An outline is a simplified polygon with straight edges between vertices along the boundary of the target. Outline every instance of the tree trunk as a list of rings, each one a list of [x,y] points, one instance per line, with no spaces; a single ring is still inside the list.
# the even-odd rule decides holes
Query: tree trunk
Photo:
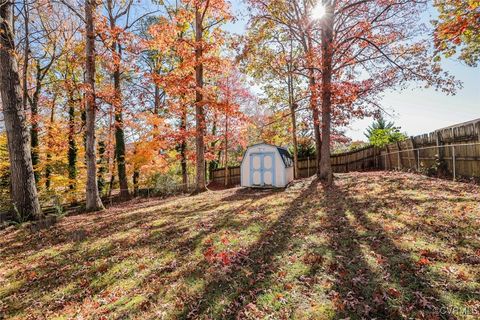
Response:
[[[36,80],[36,86],[31,101],[31,142],[32,164],[33,164],[35,181],[37,185],[40,179],[40,175],[37,169],[37,167],[40,161],[39,150],[39,142],[38,107],[39,97],[42,86],[41,72],[40,61],[37,61]]]
[[[214,170],[218,168],[219,164],[219,159],[213,159],[208,162],[208,173],[211,175],[213,171]],[[217,133],[217,120],[218,116],[216,112],[215,112],[213,117],[212,126],[211,137],[215,137]],[[213,140],[210,145],[210,149],[213,153],[217,144],[217,140]]]
[[[181,169],[183,189],[183,192],[188,192],[188,183],[187,160],[186,153],[187,145],[185,136],[187,127],[187,113],[186,108],[187,107],[183,106],[180,125],[181,135],[182,133],[182,138],[180,146],[180,153]]]
[[[294,169],[294,178],[298,178],[299,171],[298,166],[298,147],[297,136],[296,113],[296,104],[294,96],[294,92],[293,75],[289,70],[288,79],[288,97],[291,117],[292,127],[292,139],[293,147]]]
[[[52,157],[52,151],[54,139],[52,129],[53,131],[54,120],[55,120],[54,116],[56,100],[56,94],[53,98],[51,109],[50,119],[50,123],[48,127],[48,131],[47,136],[48,138],[47,147],[48,145],[46,158],[45,177],[45,184],[46,190],[49,190],[51,185],[51,175],[53,171],[53,168],[51,163]]]
[[[69,87],[68,108],[68,117],[69,115],[68,122],[69,129],[68,136],[68,166],[69,188],[71,190],[75,190],[76,188],[77,169],[76,165],[77,159],[77,148],[75,138],[75,103],[73,95],[73,90]]]
[[[104,195],[105,193],[106,186],[107,184],[105,176],[107,174],[108,170],[108,160],[106,156],[106,145],[105,141],[101,140],[98,143],[98,148],[97,175],[97,179],[98,189],[100,196]]]
[[[102,202],[99,195],[97,184],[96,156],[95,143],[95,127],[96,113],[95,90],[95,44],[94,21],[93,15],[95,6],[95,0],[85,0],[85,7],[86,33],[86,61],[85,65],[86,73],[86,82],[88,87],[86,91],[86,150],[87,174],[86,197],[86,211],[96,211],[104,209]]]
[[[133,184],[133,193],[136,198],[139,194],[139,182],[140,172],[137,167],[136,169],[135,167],[132,178]]]
[[[205,119],[203,101],[203,64],[202,60],[203,52],[202,46],[203,30],[202,14],[200,12],[198,7],[196,7],[195,14],[195,75],[196,83],[195,100],[196,122],[196,192],[202,192],[206,190],[205,167],[205,145],[204,141],[205,129]]]
[[[114,98],[116,102],[115,111],[115,127],[116,155],[117,159],[118,173],[120,188],[120,197],[123,199],[127,199],[129,196],[127,175],[126,171],[125,148],[125,142],[123,126],[123,119],[120,94],[120,71],[116,70],[114,73],[114,85],[115,95],[119,97]]]
[[[318,177],[320,173],[319,167],[320,168],[322,141],[320,130],[320,123],[317,96],[317,91],[316,86],[315,75],[313,67],[313,62],[312,41],[311,36],[309,31],[307,39],[308,43],[307,48],[308,52],[307,53],[308,74],[310,90],[310,107],[312,111],[313,125],[315,141],[316,151],[316,171]]]
[[[160,102],[161,104],[160,97],[160,87],[155,82],[154,89],[154,115],[157,116],[159,115],[160,107]]]
[[[4,119],[7,136],[10,163],[11,181],[11,196],[13,205],[22,219],[42,219],[43,215],[39,204],[32,163],[28,128],[27,126],[25,110],[22,103],[22,95],[18,70],[17,63],[14,57],[15,48],[12,22],[13,12],[13,2],[8,0],[0,0],[0,89],[2,101]]]
[[[23,0],[24,18],[24,23],[25,41],[24,56],[23,75],[22,73],[23,81],[23,99],[22,104],[24,109],[27,110],[28,92],[28,68],[29,64],[30,46],[29,21],[29,17],[28,0]]]
[[[108,195],[109,199],[112,195],[113,188],[115,183],[115,171],[116,163],[116,159],[114,156],[113,161],[112,170],[111,172],[109,186]]]
[[[225,184],[223,185],[228,186],[229,182],[229,178],[228,161],[228,124],[229,118],[227,113],[225,116],[225,128],[224,147],[224,154],[225,152],[224,159],[224,165],[225,171],[224,176],[225,176],[224,180]]]
[[[332,71],[332,67],[333,53],[332,49],[333,35],[333,9],[329,6],[327,9],[327,13],[324,19],[324,26],[322,29],[322,92],[321,96],[322,112],[322,142],[320,168],[320,179],[326,183],[331,184],[333,180],[333,175],[331,163],[330,150],[331,120],[331,93]]]
[[[117,165],[120,188],[120,198],[125,199],[129,198],[128,183],[126,170],[125,147],[125,140],[123,126],[123,117],[121,89],[121,78],[120,63],[122,56],[122,51],[120,45],[114,37],[110,48],[114,57],[113,59],[114,63],[113,79],[114,85],[114,102],[113,104],[115,116],[115,134]],[[107,4],[109,15],[110,29],[115,30],[116,28],[116,19],[113,15],[113,5],[112,0],[108,0]]]

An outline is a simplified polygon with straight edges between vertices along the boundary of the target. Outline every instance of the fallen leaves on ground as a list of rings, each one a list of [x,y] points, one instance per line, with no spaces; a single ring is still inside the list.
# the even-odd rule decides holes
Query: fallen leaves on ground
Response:
[[[50,229],[31,234],[26,228],[0,230],[0,317],[18,319],[82,318],[87,319],[268,319],[338,319],[465,318],[458,310],[470,311],[472,320],[480,303],[480,199],[478,186],[433,179],[406,173],[371,172],[337,175],[334,186],[326,188],[312,179],[299,180],[286,190],[261,190],[233,189],[161,200],[137,200],[114,206],[103,212],[66,217]]]

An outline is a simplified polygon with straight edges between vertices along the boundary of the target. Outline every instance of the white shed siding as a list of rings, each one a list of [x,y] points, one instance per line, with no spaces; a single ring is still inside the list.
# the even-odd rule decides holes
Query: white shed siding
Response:
[[[289,182],[293,180],[293,167],[285,168],[285,165],[277,148],[277,147],[271,145],[265,144],[258,144],[260,145],[255,145],[248,148],[243,158],[241,165],[241,186],[247,187],[251,186],[250,181],[250,162],[251,158],[250,155],[254,153],[273,153],[274,155],[275,169],[274,167],[275,182],[274,187],[282,187],[286,186]]]
[[[286,178],[285,185],[286,185],[290,182],[294,180],[294,170],[293,166],[286,168],[286,172],[285,176]]]

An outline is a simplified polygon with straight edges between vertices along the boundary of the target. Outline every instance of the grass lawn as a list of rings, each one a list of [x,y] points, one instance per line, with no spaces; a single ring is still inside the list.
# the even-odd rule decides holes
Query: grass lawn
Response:
[[[260,191],[241,189],[214,191],[190,197],[177,197],[164,200],[136,200],[115,206],[103,212],[66,217],[49,230],[31,234],[26,228],[0,231],[0,318],[31,319],[270,319],[403,319],[480,319],[480,187],[471,185],[432,179],[412,174],[376,172],[337,175],[335,185],[327,190],[311,179],[298,181],[285,191]]]

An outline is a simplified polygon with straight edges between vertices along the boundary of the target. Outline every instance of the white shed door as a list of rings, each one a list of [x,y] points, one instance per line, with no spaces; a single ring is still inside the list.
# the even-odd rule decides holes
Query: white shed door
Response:
[[[272,187],[275,183],[275,174],[274,153],[251,153],[250,169],[251,185],[258,186],[271,185]]]
[[[273,160],[273,156],[269,154],[265,154],[263,160],[263,180],[265,185],[273,185]]]
[[[252,168],[251,173],[253,185],[261,185],[261,165],[262,159],[260,154],[254,154],[252,155],[251,164]]]

